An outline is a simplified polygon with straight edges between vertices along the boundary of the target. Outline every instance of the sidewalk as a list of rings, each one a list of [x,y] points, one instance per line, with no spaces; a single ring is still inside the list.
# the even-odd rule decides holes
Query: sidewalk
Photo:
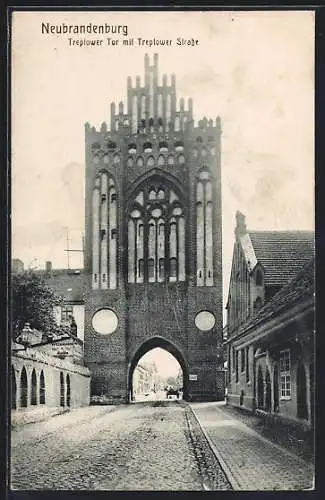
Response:
[[[267,440],[243,423],[222,411],[223,402],[219,403],[193,403],[189,405],[194,413],[216,456],[224,470],[234,490],[258,491],[263,490],[304,490],[313,488],[314,469],[312,465],[306,462],[278,445],[274,444]]]

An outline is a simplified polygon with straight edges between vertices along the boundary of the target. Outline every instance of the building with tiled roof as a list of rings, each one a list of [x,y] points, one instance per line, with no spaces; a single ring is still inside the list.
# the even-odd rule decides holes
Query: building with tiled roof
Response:
[[[235,231],[236,240],[234,246],[227,305],[227,332],[229,336],[267,301],[273,297],[287,282],[291,280],[310,259],[314,253],[314,233],[310,231],[247,231],[244,215],[237,211],[236,218],[237,223]]]
[[[267,286],[282,286],[296,274],[305,264],[314,249],[314,233],[310,231],[250,231],[249,235],[256,257],[257,262],[263,263],[264,271],[264,279]]]
[[[314,398],[314,335],[315,277],[314,236],[312,232],[289,231],[283,232],[247,232],[245,224],[245,217],[237,212],[236,240],[234,250],[227,308],[228,312],[227,337],[225,341],[225,349],[227,360],[227,400],[229,404],[254,411],[256,410],[311,427],[313,422]]]
[[[55,293],[63,299],[62,304],[54,308],[55,317],[58,324],[68,326],[73,318],[77,327],[77,337],[83,340],[84,338],[84,271],[81,269],[53,269],[51,263],[52,262],[46,262],[46,269],[40,272],[43,276],[48,287],[52,289]]]

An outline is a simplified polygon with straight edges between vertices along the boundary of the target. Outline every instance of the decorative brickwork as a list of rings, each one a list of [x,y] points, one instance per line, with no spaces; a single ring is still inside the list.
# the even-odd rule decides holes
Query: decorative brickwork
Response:
[[[184,398],[191,400],[208,400],[223,399],[223,389],[217,382],[217,369],[222,367],[222,310],[221,197],[220,148],[221,126],[219,117],[214,122],[205,118],[194,125],[192,100],[189,98],[187,109],[182,98],[178,109],[176,103],[176,82],[173,74],[169,85],[165,74],[160,85],[158,74],[158,56],[155,54],[153,66],[146,55],[144,85],[136,77],[136,86],[128,77],[126,110],[121,102],[116,113],[115,104],[111,105],[111,131],[104,122],[99,131],[85,123],[86,140],[85,297],[85,362],[92,372],[92,394],[107,394],[112,401],[129,401],[132,390],[132,374],[140,355],[155,347],[162,347],[172,353],[182,365],[184,377]],[[118,318],[117,328],[112,333],[100,334],[93,329],[92,318],[96,311],[107,308],[114,311]],[[214,327],[207,331],[195,327],[195,316],[202,310],[210,311],[215,317]]]

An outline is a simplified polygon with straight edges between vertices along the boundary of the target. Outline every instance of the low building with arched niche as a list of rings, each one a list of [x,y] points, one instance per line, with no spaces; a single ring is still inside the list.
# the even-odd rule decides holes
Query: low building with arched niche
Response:
[[[80,357],[80,340],[64,334],[58,341],[44,342],[24,347],[20,344],[13,342],[11,352],[11,422],[13,426],[42,420],[54,415],[59,414],[74,408],[90,405],[90,373],[88,368],[83,365],[82,354]]]
[[[271,231],[247,232],[243,214],[237,213],[236,241],[234,250],[227,308],[228,312],[227,337],[225,344],[228,362],[227,387],[227,402],[232,405],[261,413],[270,413],[284,420],[300,422],[309,426],[313,425],[314,397],[314,328],[315,330],[314,237],[313,232],[275,232]]]
[[[127,82],[127,105],[111,103],[110,131],[104,122],[99,130],[85,123],[86,148],[85,253],[85,362],[91,371],[93,396],[105,394],[113,402],[127,402],[131,400],[133,371],[141,356],[155,347],[161,347],[174,355],[182,367],[184,376],[184,398],[190,400],[220,400],[224,398],[222,343],[221,167],[220,162],[221,121],[204,118],[194,124],[192,99],[185,105],[184,99],[176,100],[176,77],[164,75],[161,80],[158,71],[158,55],[154,54],[152,65],[145,55],[145,72],[143,81],[137,76],[133,86],[131,76]]]

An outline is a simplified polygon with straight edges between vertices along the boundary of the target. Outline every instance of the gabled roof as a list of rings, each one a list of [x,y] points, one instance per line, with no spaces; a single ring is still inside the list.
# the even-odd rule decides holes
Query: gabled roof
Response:
[[[292,280],[285,285],[253,316],[243,325],[239,328],[238,335],[239,335],[259,324],[268,320],[279,314],[283,311],[308,298],[312,298],[315,292],[315,258],[313,257],[308,262],[294,277]]]
[[[82,303],[84,300],[84,274],[83,270],[58,269],[60,270],[53,270],[50,272],[43,271],[43,276],[45,280],[48,287],[52,289],[55,293],[63,298],[67,302],[72,302]]]
[[[265,271],[264,279],[266,285],[282,286],[290,280],[311,258],[314,254],[314,233],[311,231],[248,231],[257,261],[261,263]]]

